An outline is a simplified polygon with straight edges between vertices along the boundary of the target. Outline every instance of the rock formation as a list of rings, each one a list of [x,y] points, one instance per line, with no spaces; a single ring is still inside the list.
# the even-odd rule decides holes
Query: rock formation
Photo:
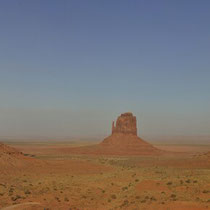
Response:
[[[126,112],[128,113],[121,114],[120,118],[119,116],[116,122],[116,126],[115,127],[114,122],[113,120],[112,127],[112,134],[117,133],[130,134],[137,135],[136,118],[132,113]]]
[[[116,125],[113,121],[112,126],[112,132],[111,136],[108,137],[103,140],[100,145],[109,153],[112,154],[133,155],[140,155],[157,154],[162,152],[137,136],[137,123],[136,118],[132,113],[128,112],[126,113],[122,114],[117,118]]]
[[[137,123],[136,118],[132,113],[126,112],[128,113],[121,114],[118,118],[115,126],[115,122],[112,123],[112,134],[108,137],[103,140],[100,144],[96,145],[87,146],[62,149],[62,152],[66,152],[74,154],[83,154],[106,155],[121,155],[125,156],[130,155],[158,155],[163,153],[162,151],[154,147],[137,136]]]

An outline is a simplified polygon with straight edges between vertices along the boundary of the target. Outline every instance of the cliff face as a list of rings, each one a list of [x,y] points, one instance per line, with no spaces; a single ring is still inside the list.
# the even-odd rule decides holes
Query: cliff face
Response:
[[[137,135],[137,130],[136,121],[136,117],[132,115],[134,114],[128,112],[128,113],[121,114],[121,116],[119,116],[116,122],[116,127],[113,121],[112,126],[112,134],[117,133],[126,134],[130,134],[138,136]]]

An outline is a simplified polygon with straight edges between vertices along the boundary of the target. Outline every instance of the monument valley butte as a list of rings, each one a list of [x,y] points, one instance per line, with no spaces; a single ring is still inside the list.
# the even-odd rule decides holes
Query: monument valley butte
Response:
[[[101,155],[134,155],[132,156],[139,155],[159,155],[165,152],[161,151],[137,136],[137,122],[136,117],[132,115],[134,114],[127,112],[129,113],[124,113],[120,116],[118,117],[116,123],[116,127],[113,121],[112,126],[112,131],[111,135],[103,140],[100,144],[96,145],[87,146],[64,149],[63,152],[78,154]]]
[[[126,113],[122,114],[118,117],[116,123],[116,127],[113,121],[112,126],[112,135],[104,139],[100,146],[104,148],[104,153],[110,154],[133,155],[150,155],[161,154],[162,151],[159,150],[143,140],[137,136],[137,124],[136,117],[131,113]]]
[[[165,210],[201,210],[210,208],[210,158],[209,153],[210,149],[210,145],[201,146],[189,145],[184,147],[181,145],[164,145],[159,144],[153,145],[143,140],[137,136],[137,124],[136,117],[131,113],[123,113],[117,119],[117,121],[112,123],[112,134],[97,144],[94,142],[76,142],[67,141],[63,142],[59,141],[51,142],[47,141],[41,142],[6,142],[0,144],[0,209],[5,210],[13,209],[20,210],[24,209],[31,210],[41,210],[45,209],[52,210],[69,210],[73,209],[81,210],[132,209],[148,210],[152,209]],[[179,152],[177,147],[185,148],[185,151]]]

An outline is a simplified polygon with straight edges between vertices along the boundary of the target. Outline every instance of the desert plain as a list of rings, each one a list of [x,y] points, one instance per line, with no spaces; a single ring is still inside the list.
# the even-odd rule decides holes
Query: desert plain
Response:
[[[55,142],[43,141],[41,142],[6,142],[4,143],[24,153],[19,155],[15,154],[6,155],[8,165],[1,163],[0,174],[0,209],[6,209],[92,209],[166,209],[196,209],[201,210],[210,208],[210,157],[208,151],[210,151],[210,145],[163,145],[159,144],[155,145],[157,148],[166,150],[171,152],[163,155],[148,156],[139,156],[89,155],[70,154],[62,150],[84,145],[93,145],[96,142]]]

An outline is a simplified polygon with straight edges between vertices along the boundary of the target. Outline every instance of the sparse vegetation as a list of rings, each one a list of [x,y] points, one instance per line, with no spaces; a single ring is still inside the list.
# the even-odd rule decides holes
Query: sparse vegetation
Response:
[[[160,208],[167,209],[167,204],[175,205],[180,201],[187,200],[198,206],[210,206],[208,183],[209,181],[208,167],[200,169],[195,168],[192,174],[192,169],[181,169],[173,167],[163,166],[164,158],[160,161],[162,167],[153,166],[153,162],[158,160],[148,157],[110,157],[101,161],[102,165],[97,169],[99,162],[96,157],[79,156],[77,157],[68,155],[60,157],[59,163],[53,163],[52,157],[49,157],[51,162],[62,171],[56,171],[57,169],[50,168],[50,172],[47,171],[49,166],[45,164],[40,173],[33,173],[26,171],[15,176],[10,176],[8,180],[4,177],[4,182],[0,182],[0,207],[12,205],[36,200],[49,207],[45,208],[53,209],[60,205],[64,209],[96,209],[95,207],[103,209],[111,209],[115,208],[124,209],[133,209],[141,207],[143,209],[149,209],[150,205],[156,205]],[[43,160],[48,161],[46,155]],[[41,155],[39,158],[42,159]],[[50,204],[52,201],[53,205]]]
[[[68,202],[70,200],[66,197],[65,196],[64,201]]]
[[[203,193],[210,193],[210,191],[206,190],[203,190]]]
[[[116,199],[117,198],[115,194],[112,194],[111,197],[112,199]]]
[[[28,190],[24,190],[26,191],[24,192],[27,196],[28,195],[32,193]]]

